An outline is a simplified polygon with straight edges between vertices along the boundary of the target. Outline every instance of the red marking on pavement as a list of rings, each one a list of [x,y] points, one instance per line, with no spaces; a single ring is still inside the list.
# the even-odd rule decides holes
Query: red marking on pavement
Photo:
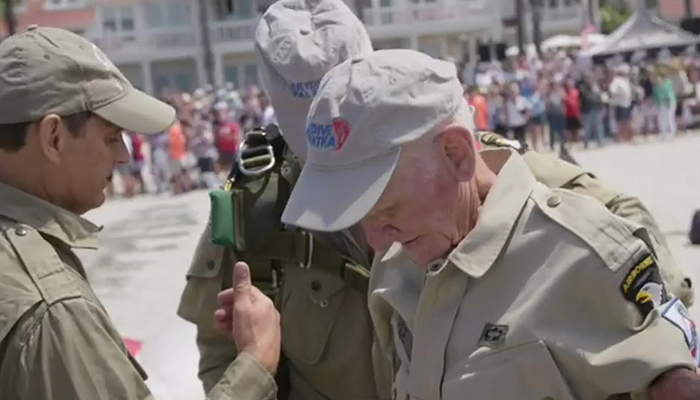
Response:
[[[124,341],[125,345],[126,345],[127,349],[133,357],[136,357],[142,346],[142,342],[131,339],[126,339],[125,337]]]

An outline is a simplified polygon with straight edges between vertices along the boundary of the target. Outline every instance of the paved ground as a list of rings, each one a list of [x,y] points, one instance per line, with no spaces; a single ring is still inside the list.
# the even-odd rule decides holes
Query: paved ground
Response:
[[[160,196],[145,196],[137,199],[110,201],[104,208],[88,213],[88,218],[106,227],[101,234],[101,248],[97,253],[85,255],[89,276],[94,287],[123,336],[143,344],[136,356],[150,374],[148,382],[156,399],[191,400],[205,398],[196,376],[198,355],[194,340],[195,328],[175,315],[180,297],[185,284],[185,274],[200,234],[206,223],[209,206],[207,192],[199,191],[176,197]]]
[[[208,199],[206,192],[195,192],[178,197],[146,196],[131,200],[111,201],[101,209],[90,213],[88,217],[97,223],[105,225],[99,252],[84,254],[92,282],[124,337],[143,343],[137,356],[150,374],[149,383],[157,399],[191,400],[204,398],[196,377],[197,359],[193,326],[179,319],[175,314],[189,261],[207,217]],[[700,285],[700,247],[688,246],[687,233],[693,211],[700,206],[700,136],[685,136],[671,142],[654,142],[632,145],[618,145],[574,154],[581,164],[597,173],[600,178],[619,189],[642,198],[667,233],[676,257]],[[691,310],[700,321],[700,305]]]

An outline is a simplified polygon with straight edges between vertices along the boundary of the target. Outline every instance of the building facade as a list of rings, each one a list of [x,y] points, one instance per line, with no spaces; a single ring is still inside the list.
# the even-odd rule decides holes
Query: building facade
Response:
[[[209,82],[210,70],[212,83],[218,86],[230,81],[236,88],[259,82],[253,46],[254,30],[267,0],[22,0],[31,3],[26,5],[27,13],[18,12],[22,26],[32,23],[61,26],[82,34],[100,47],[138,88],[157,95],[170,88],[189,92]],[[377,49],[394,48],[412,48],[439,58],[461,60],[467,54],[476,54],[477,42],[489,41],[515,43],[516,6],[514,0],[345,0],[363,20]],[[586,10],[580,0],[541,0],[542,4],[542,30],[545,37],[560,33],[581,33]],[[526,32],[531,32],[530,0],[523,0]],[[62,12],[53,10],[59,3],[67,8]],[[206,47],[212,50],[206,55]]]
[[[89,0],[14,0],[15,5],[14,12],[17,24],[17,29],[21,30],[32,24],[58,27],[66,29],[82,35],[88,27],[92,25],[95,19],[93,6]],[[8,28],[5,23],[5,19],[0,19],[0,39],[8,34]]]

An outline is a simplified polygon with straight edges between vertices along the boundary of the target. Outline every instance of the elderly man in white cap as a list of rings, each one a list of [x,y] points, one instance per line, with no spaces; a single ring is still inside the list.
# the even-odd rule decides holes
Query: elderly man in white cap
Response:
[[[211,226],[204,232],[192,263],[178,313],[182,317],[198,326],[197,342],[200,352],[200,378],[207,390],[218,381],[236,355],[229,336],[219,333],[212,315],[217,305],[216,297],[221,287],[230,287],[230,269],[234,260],[244,260],[250,265],[254,284],[276,299],[281,312],[284,354],[288,361],[277,375],[281,398],[313,400],[338,399],[387,399],[391,397],[391,376],[389,366],[374,368],[371,352],[375,342],[367,302],[370,264],[367,247],[347,234],[321,235],[286,230],[281,226],[280,217],[299,168],[293,158],[304,159],[306,155],[305,124],[308,110],[322,78],[330,69],[344,60],[372,52],[371,42],[362,24],[341,0],[281,0],[269,7],[256,29],[256,49],[263,83],[276,113],[280,128],[288,146],[287,157],[276,157],[277,163],[270,171],[253,176],[240,176],[231,184],[235,206],[246,208],[224,223],[236,227],[237,241],[227,247],[214,243]],[[220,220],[213,214],[213,222]]]
[[[646,229],[612,214],[596,200],[567,190],[551,189],[537,182],[521,156],[512,150],[475,151],[471,114],[452,65],[409,50],[387,50],[346,61],[327,74],[310,109],[307,126],[307,161],[281,220],[311,230],[338,231],[360,223],[371,246],[377,251],[370,287],[370,308],[382,347],[400,360],[394,384],[396,398],[443,399],[571,399],[588,400],[627,396],[636,399],[691,399],[700,397],[700,384],[695,369],[700,359],[696,328],[682,303],[667,292]]]

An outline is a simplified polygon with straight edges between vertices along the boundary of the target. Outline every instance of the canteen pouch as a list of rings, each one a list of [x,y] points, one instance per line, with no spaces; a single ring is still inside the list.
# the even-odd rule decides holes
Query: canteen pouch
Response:
[[[235,184],[232,190],[233,196],[233,212],[235,243],[235,249],[240,252],[250,252],[254,253],[262,251],[271,243],[282,229],[281,216],[291,191],[285,180],[275,171],[266,174],[258,179],[241,184]]]
[[[211,240],[214,244],[230,248],[234,247],[236,243],[236,236],[234,230],[234,211],[233,213],[234,202],[232,192],[221,189],[211,191],[209,194],[211,206]]]

